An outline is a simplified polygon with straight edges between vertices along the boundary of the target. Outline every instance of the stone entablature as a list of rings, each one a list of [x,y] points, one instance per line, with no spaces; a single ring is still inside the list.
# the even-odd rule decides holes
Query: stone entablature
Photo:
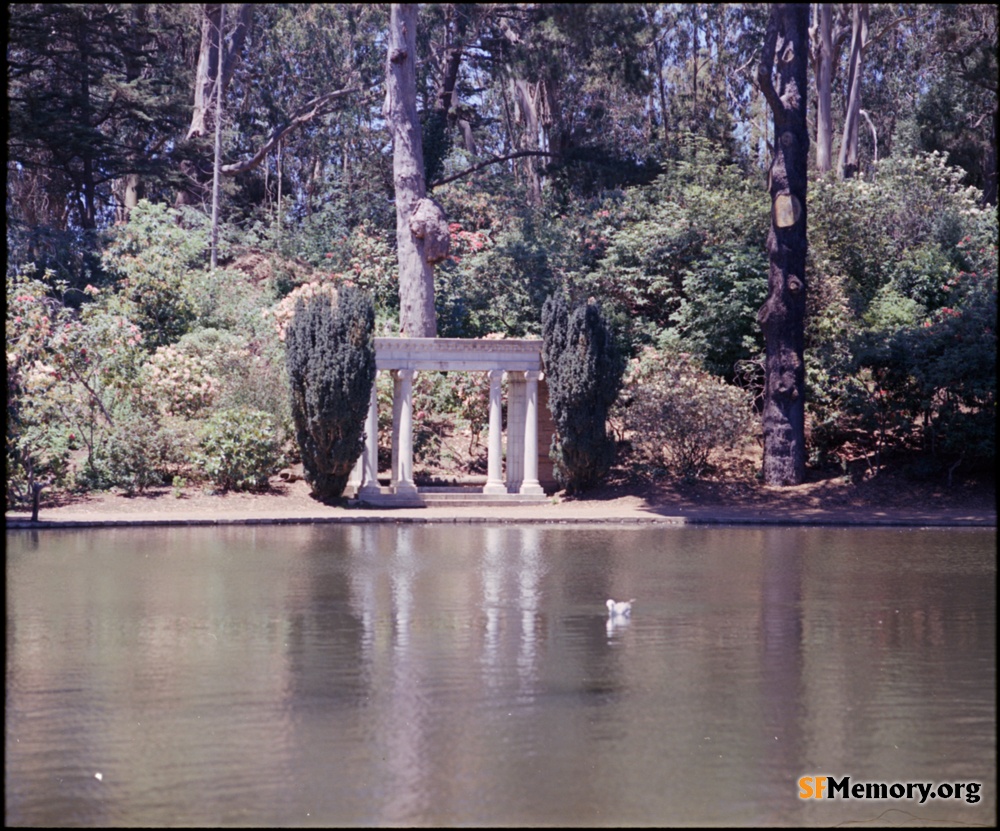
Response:
[[[402,338],[376,337],[375,342],[377,370],[400,369],[458,371],[542,371],[541,347],[542,341],[537,339],[473,339],[451,338]]]
[[[375,338],[376,367],[379,372],[390,372],[394,380],[392,446],[392,464],[389,492],[384,494],[378,483],[378,406],[376,390],[373,384],[366,426],[365,448],[352,476],[357,497],[394,497],[404,500],[417,498],[418,492],[413,480],[413,381],[417,371],[484,371],[489,373],[490,391],[487,483],[483,489],[485,495],[516,494],[540,498],[545,494],[538,478],[538,384],[542,376],[541,339]],[[502,474],[502,379],[505,373],[508,381],[508,428],[506,481]]]

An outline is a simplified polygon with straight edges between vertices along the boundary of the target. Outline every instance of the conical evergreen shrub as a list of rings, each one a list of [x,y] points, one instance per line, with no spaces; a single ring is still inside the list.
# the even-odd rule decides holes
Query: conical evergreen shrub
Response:
[[[556,478],[569,492],[585,490],[594,486],[605,476],[615,459],[615,443],[607,428],[608,410],[614,403],[620,390],[625,364],[599,306],[593,303],[582,304],[570,312],[563,296],[555,295],[548,298],[543,308],[543,358],[549,394],[549,405],[556,429],[550,454],[554,461]]]
[[[364,447],[364,425],[375,375],[374,308],[369,295],[355,288],[345,287],[333,298],[326,294],[315,295],[307,301],[300,299],[286,333],[286,357],[291,390],[292,413],[306,481],[311,485],[313,496],[322,501],[331,501],[342,496],[352,470]]]

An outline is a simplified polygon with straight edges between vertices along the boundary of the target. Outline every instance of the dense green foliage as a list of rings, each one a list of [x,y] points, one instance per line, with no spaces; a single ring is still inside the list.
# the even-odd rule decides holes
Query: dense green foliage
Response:
[[[286,333],[286,348],[293,420],[306,478],[317,498],[328,502],[341,496],[364,445],[364,425],[375,375],[375,357],[373,337],[374,309],[370,298],[358,289],[343,287],[337,295],[319,294],[307,301],[300,299]]]
[[[270,477],[278,471],[284,462],[279,431],[270,415],[261,410],[220,410],[209,418],[203,429],[201,437],[201,453],[196,456],[196,461],[214,485],[223,490],[244,490],[259,491],[267,489]]]
[[[124,266],[139,279],[125,278],[102,289],[88,284],[83,291],[73,290],[49,273],[39,277],[31,266],[8,277],[6,333],[8,362],[7,504],[24,504],[36,483],[53,488],[102,489],[116,487],[132,493],[169,482],[184,473],[197,481],[198,427],[219,408],[261,409],[271,414],[272,440],[283,445],[290,420],[283,347],[262,311],[271,308],[275,298],[266,280],[257,286],[240,271],[209,273],[177,236],[178,221],[185,213],[140,204],[135,211],[137,232],[119,231],[135,248]],[[184,334],[173,342],[154,346],[180,332],[168,318],[159,323],[143,309],[156,311],[156,303],[144,305],[134,287],[148,277],[167,306],[184,309]],[[149,266],[131,270],[148,249]],[[108,250],[124,250],[113,240]]]
[[[569,311],[565,299],[560,295],[554,295],[545,302],[542,312],[543,344],[542,352],[549,392],[549,404],[556,430],[551,451],[557,478],[569,491],[584,491],[598,484],[615,460],[615,443],[607,428],[608,413],[621,387],[624,363],[607,323],[596,304],[584,303]]]
[[[228,42],[240,44],[223,87],[219,269],[209,269],[211,137],[191,131],[205,5],[13,4],[8,36],[7,293],[7,501],[26,501],[33,487],[147,489],[182,477],[206,480],[199,437],[211,417],[226,410],[266,412],[284,452],[294,455],[285,332],[299,298],[362,289],[371,295],[379,335],[399,331],[391,150],[382,115],[386,7],[372,4],[226,5]],[[418,97],[430,190],[451,221],[451,257],[434,268],[440,336],[541,336],[544,298],[565,295],[571,307],[597,305],[628,356],[682,353],[691,378],[703,372],[757,392],[763,344],[756,316],[766,290],[767,172],[774,135],[760,94],[753,82],[767,7],[736,4],[427,4],[418,19]],[[812,465],[896,467],[935,477],[993,464],[996,397],[996,8],[984,5],[874,6],[862,75],[863,108],[859,175],[850,180],[812,175],[808,197],[807,431]],[[441,458],[450,426],[461,422],[473,446],[484,421],[483,379],[417,375],[419,461]],[[833,90],[834,134],[843,127],[843,91]],[[640,382],[652,390],[662,386],[665,370]],[[692,468],[711,475],[718,452]],[[237,20],[251,25],[236,39]]]
[[[822,182],[814,191],[811,219],[811,308],[807,326],[807,363],[814,452],[819,458],[848,441],[857,442],[876,467],[884,462],[885,451],[923,447],[940,466],[961,460],[968,466],[991,464],[994,457],[997,258],[997,210],[979,207],[977,190],[960,185],[961,172],[946,165],[939,155],[885,161],[875,181]]]
[[[648,347],[629,364],[618,409],[625,430],[642,463],[656,468],[667,468],[685,478],[694,479],[702,475],[715,451],[738,447],[750,436],[753,419],[752,403],[745,392],[699,368],[688,355],[672,355]]]

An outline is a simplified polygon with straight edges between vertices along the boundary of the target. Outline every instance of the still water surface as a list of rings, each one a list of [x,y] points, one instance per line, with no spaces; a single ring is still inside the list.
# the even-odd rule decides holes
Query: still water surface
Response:
[[[329,525],[7,532],[5,802],[7,824],[44,826],[151,825],[830,825],[840,823],[996,823],[996,530]],[[859,782],[983,783],[979,799],[807,800],[798,798],[800,776],[829,774]],[[609,625],[604,600],[637,598],[629,623]]]

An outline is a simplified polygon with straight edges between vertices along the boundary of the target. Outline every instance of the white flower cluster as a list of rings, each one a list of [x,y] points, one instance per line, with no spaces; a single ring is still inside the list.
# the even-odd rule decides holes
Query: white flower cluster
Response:
[[[272,308],[262,310],[263,319],[273,318],[275,329],[280,340],[284,342],[288,325],[294,316],[297,303],[300,298],[307,302],[314,297],[327,293],[335,303],[338,293],[336,285],[331,282],[312,281],[298,287]]]
[[[61,377],[54,367],[40,362],[35,362],[30,365],[25,375],[23,383],[24,389],[28,394],[43,395],[49,391]]]
[[[157,397],[163,404],[168,414],[178,415],[190,418],[198,414],[212,403],[218,391],[218,381],[210,373],[207,359],[185,354],[171,346],[163,346],[158,348],[148,364],[149,380]]]

